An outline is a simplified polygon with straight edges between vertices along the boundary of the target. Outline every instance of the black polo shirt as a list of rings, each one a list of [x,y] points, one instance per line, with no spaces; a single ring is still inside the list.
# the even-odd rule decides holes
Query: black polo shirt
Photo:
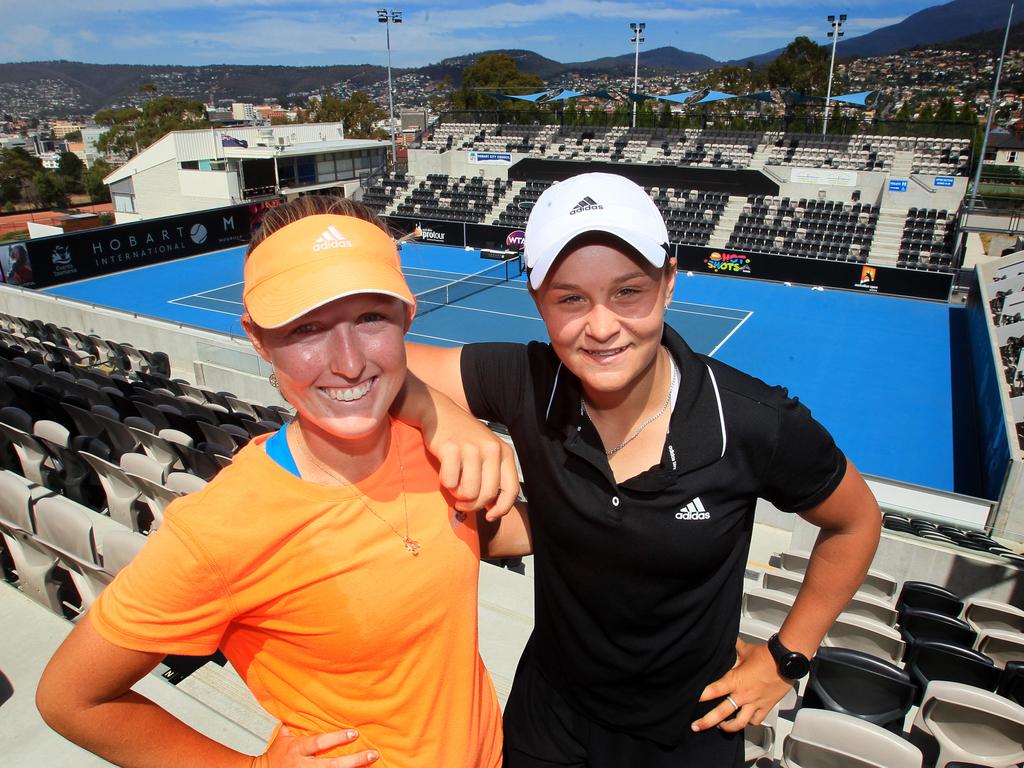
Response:
[[[470,407],[475,416],[507,425],[522,466],[533,532],[536,587],[535,627],[529,650],[543,674],[577,710],[603,726],[671,745],[693,738],[689,725],[709,708],[697,701],[704,686],[724,674],[734,664],[743,581],[757,497],[764,497],[785,511],[800,512],[826,499],[842,480],[847,462],[827,432],[795,398],[718,361],[695,353],[667,324],[662,341],[677,362],[682,377],[660,465],[620,484],[614,480],[597,431],[581,411],[580,382],[558,359],[549,344],[470,344],[462,349],[462,379]]]

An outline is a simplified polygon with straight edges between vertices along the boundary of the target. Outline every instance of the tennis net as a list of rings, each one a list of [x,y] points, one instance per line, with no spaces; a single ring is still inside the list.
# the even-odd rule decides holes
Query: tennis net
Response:
[[[521,255],[516,255],[510,259],[501,261],[494,265],[478,272],[440,286],[415,294],[417,302],[417,314],[422,315],[509,281],[521,274]]]

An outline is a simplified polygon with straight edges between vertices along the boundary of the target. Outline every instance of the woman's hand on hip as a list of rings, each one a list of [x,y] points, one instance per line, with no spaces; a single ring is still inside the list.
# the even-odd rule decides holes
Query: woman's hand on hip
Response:
[[[353,742],[358,738],[358,732],[353,729],[342,730],[308,736],[293,736],[287,727],[282,726],[264,754],[253,758],[250,768],[356,768],[373,764],[380,756],[375,750],[364,750],[352,755],[337,757],[319,757],[320,754]]]
[[[774,659],[764,644],[749,644],[739,639],[736,643],[737,661],[733,668],[719,679],[706,686],[699,701],[723,700],[703,717],[692,724],[693,731],[702,731],[717,726],[728,732],[739,732],[749,724],[760,724],[773,708],[793,687],[793,683],[780,676]]]

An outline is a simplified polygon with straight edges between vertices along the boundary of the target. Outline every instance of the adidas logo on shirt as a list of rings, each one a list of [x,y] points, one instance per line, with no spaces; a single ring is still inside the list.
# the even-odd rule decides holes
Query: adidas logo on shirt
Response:
[[[710,513],[706,511],[699,497],[695,497],[693,500],[679,510],[675,515],[677,520],[707,520],[711,518]]]
[[[570,215],[574,215],[577,213],[593,210],[603,210],[603,206],[594,201],[591,197],[587,196],[581,200],[574,206],[570,212]]]
[[[316,252],[330,249],[349,248],[353,247],[351,242],[332,224],[319,236],[313,246],[313,250]]]

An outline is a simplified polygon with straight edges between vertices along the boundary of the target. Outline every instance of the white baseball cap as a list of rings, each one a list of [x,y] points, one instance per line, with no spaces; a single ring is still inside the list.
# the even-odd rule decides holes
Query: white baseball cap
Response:
[[[659,210],[648,194],[639,186],[625,177],[615,174],[597,172],[580,174],[554,184],[542,193],[531,211],[525,232],[524,256],[532,287],[538,289],[554,262],[568,243],[580,235],[591,232],[603,232],[616,236],[637,251],[656,268],[664,266],[669,240],[667,227]]]

